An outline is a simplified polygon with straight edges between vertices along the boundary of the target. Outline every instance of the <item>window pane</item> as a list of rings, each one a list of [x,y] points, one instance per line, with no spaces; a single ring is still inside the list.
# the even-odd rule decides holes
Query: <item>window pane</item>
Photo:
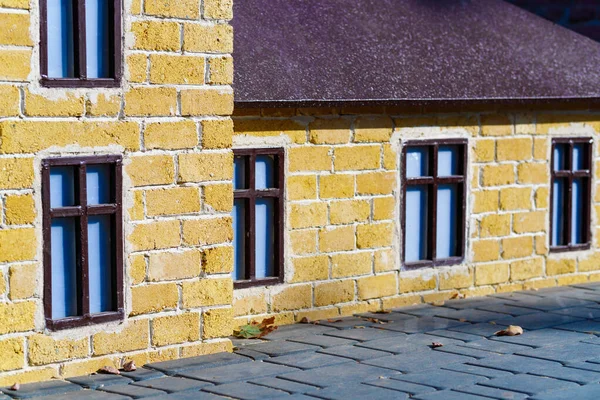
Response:
[[[247,162],[248,158],[243,156],[236,156],[234,159],[234,166],[233,183],[234,189],[248,189],[247,174]]]
[[[438,176],[443,176],[460,175],[462,174],[459,162],[459,158],[460,152],[459,146],[440,146],[438,149]]]
[[[564,170],[566,169],[566,157],[568,152],[568,148],[566,144],[556,144],[554,150],[554,165],[553,167],[555,171]]]
[[[110,46],[109,42],[110,38],[109,32],[111,25],[110,1],[106,0],[85,0],[86,38],[86,52],[87,78],[105,78],[110,77]]]
[[[256,158],[255,177],[255,189],[264,189],[271,188],[275,187],[275,160],[273,156],[258,155]]]
[[[584,220],[585,216],[585,206],[586,183],[583,178],[573,179],[572,196],[571,232],[571,244],[579,244],[584,243],[584,231],[588,222]]]
[[[428,187],[423,185],[407,187],[406,196],[405,233],[404,231],[406,245],[405,252],[405,262],[411,262],[427,259],[427,229],[428,199]]]
[[[406,177],[412,177],[429,176],[429,147],[411,147],[407,149],[406,158]]]
[[[271,198],[265,199],[257,199],[255,211],[255,227],[256,235],[255,244],[256,248],[255,255],[255,277],[260,278],[271,277],[275,275],[275,200]]]
[[[573,151],[573,155],[572,170],[576,171],[577,170],[583,170],[587,169],[586,160],[586,144],[582,143],[574,144]]]
[[[78,296],[77,259],[76,243],[78,230],[76,227],[77,220],[73,218],[58,218],[51,221],[51,267],[52,271],[51,275],[52,301],[52,318],[55,319],[78,315],[78,305],[77,300]]]
[[[564,213],[566,189],[566,179],[555,179],[553,186],[552,207],[553,207],[552,216],[552,232],[551,245],[554,246],[562,245],[566,244],[564,238]]]
[[[50,169],[50,204],[52,208],[71,206],[75,205],[74,172],[74,167],[54,167]]]
[[[87,184],[87,203],[91,205],[100,204],[106,204],[111,203],[111,167],[108,165],[88,165],[86,174]]]
[[[246,279],[246,246],[247,240],[246,229],[246,201],[243,199],[235,199],[232,213],[234,236],[233,242],[234,250],[234,257],[233,280],[239,280]]]
[[[458,228],[457,223],[458,217],[461,213],[458,197],[459,191],[457,184],[449,184],[438,186],[436,229],[436,258],[440,259],[458,255],[458,242],[457,238]]]
[[[47,0],[47,47],[48,69],[48,76],[55,78],[74,77],[74,63],[73,16],[73,0]]]
[[[113,258],[114,254],[113,245],[111,238],[112,234],[112,225],[111,216],[105,215],[99,215],[97,216],[90,216],[88,220],[88,248],[89,282],[89,305],[90,313],[96,313],[115,310],[114,304],[113,267]]]

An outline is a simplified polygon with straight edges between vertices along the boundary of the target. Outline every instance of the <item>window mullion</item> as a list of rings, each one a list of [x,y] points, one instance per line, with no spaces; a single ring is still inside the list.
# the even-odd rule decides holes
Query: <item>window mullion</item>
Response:
[[[87,80],[86,55],[86,23],[85,0],[74,0],[75,8],[74,6],[75,12],[74,18],[75,24],[74,30],[75,50],[75,73],[78,78],[82,80]]]
[[[79,246],[80,252],[79,256],[80,262],[81,272],[82,309],[83,315],[86,316],[90,314],[89,295],[89,271],[88,248],[88,225],[87,202],[87,186],[86,175],[87,169],[85,164],[81,164],[78,169],[79,197],[79,202],[83,212],[80,218],[80,231]]]
[[[431,249],[430,248],[431,260],[434,261],[437,259],[437,214],[438,170],[438,144],[434,144],[431,149],[433,158],[431,174],[434,180],[433,184],[429,185],[431,192],[431,200],[429,210],[429,216],[428,220],[431,227],[430,243]]]
[[[253,280],[255,279],[256,248],[256,232],[255,213],[256,205],[255,186],[256,154],[254,153],[250,155],[248,168],[249,174],[249,187],[251,194],[248,200],[248,208],[247,212],[248,218],[248,231],[249,235],[248,240],[248,251],[249,256],[248,263],[248,279]]]

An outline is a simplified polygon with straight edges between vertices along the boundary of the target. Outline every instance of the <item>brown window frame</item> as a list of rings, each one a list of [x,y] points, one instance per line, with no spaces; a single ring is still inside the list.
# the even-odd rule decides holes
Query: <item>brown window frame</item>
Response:
[[[406,269],[416,269],[420,268],[461,264],[464,260],[465,254],[466,206],[467,188],[468,158],[468,139],[441,139],[439,140],[412,140],[404,142],[402,152],[401,173],[402,197],[401,201],[402,263]],[[430,194],[428,198],[428,225],[432,232],[428,234],[428,259],[412,262],[406,262],[405,258],[406,252],[406,197],[407,187],[414,185],[428,185]],[[459,209],[460,215],[457,239],[459,255],[441,259],[436,259],[437,201],[437,189],[439,184],[459,184],[460,194],[462,198],[461,205]],[[462,158],[461,171],[462,175],[438,177],[438,150],[440,146],[459,146]],[[430,176],[407,178],[407,168],[406,164],[407,150],[412,147],[430,147],[429,164]]]
[[[248,189],[234,189],[234,199],[247,199],[247,205],[245,218],[247,222],[246,263],[245,279],[234,281],[234,288],[238,289],[256,286],[264,286],[282,283],[284,279],[284,213],[285,201],[284,197],[285,189],[285,152],[283,148],[255,148],[251,149],[233,149],[234,156],[248,157],[248,162],[246,166],[246,180],[248,184]],[[258,198],[274,198],[277,202],[274,226],[275,230],[275,276],[261,279],[255,279],[255,205]],[[255,164],[257,155],[270,155],[275,156],[276,188],[255,190]]]
[[[122,155],[104,155],[102,156],[51,158],[42,160],[42,189],[43,231],[44,247],[43,251],[44,273],[44,308],[46,325],[49,330],[59,330],[124,319],[123,272],[123,234],[122,211]],[[51,220],[60,217],[79,217],[78,239],[76,245],[78,268],[81,272],[78,276],[80,292],[78,296],[78,305],[81,315],[52,320],[52,278],[51,243]],[[114,257],[115,271],[113,278],[113,284],[115,289],[116,311],[112,311],[89,314],[89,292],[87,248],[87,227],[89,215],[114,215],[113,235],[115,239]],[[51,209],[50,202],[50,168],[59,166],[75,168],[75,193],[76,205]],[[87,186],[86,171],[88,165],[108,165],[112,165],[111,172],[111,195],[114,199],[114,203],[98,205],[87,205]]]
[[[41,85],[47,87],[71,87],[75,88],[82,87],[87,88],[104,87],[120,87],[122,75],[122,27],[122,0],[113,0],[109,3],[113,12],[113,21],[112,28],[109,32],[113,56],[110,60],[111,78],[87,78],[86,69],[86,32],[85,9],[85,0],[73,0],[73,10],[74,70],[74,78],[64,78],[48,77],[48,61],[47,6],[47,0],[40,0],[40,61]]]
[[[593,184],[593,138],[589,137],[576,137],[572,138],[552,138],[550,173],[551,173],[549,206],[550,210],[549,249],[550,253],[556,253],[589,249],[591,245],[591,188]],[[585,209],[583,214],[584,222],[583,238],[585,243],[571,245],[572,221],[572,206],[571,208],[572,196],[573,178],[583,178],[588,180],[585,193],[586,201],[584,201]],[[552,246],[552,239],[554,231],[553,221],[554,205],[554,183],[556,178],[567,178],[568,183],[566,201],[562,211],[565,218],[565,223],[566,227],[565,234],[568,239],[567,245]],[[584,143],[587,147],[585,154],[585,160],[588,168],[584,170],[572,171],[572,157],[574,144]],[[568,153],[565,159],[565,170],[554,171],[555,155],[555,148],[557,144],[568,144]]]

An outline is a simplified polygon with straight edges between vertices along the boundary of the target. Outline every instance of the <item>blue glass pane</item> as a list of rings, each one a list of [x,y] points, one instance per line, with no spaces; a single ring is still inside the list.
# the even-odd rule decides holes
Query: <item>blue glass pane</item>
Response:
[[[429,176],[429,149],[426,147],[408,147],[406,155],[406,177],[412,177]]]
[[[111,173],[109,165],[88,165],[86,173],[87,185],[87,203],[92,205],[97,204],[106,204],[111,203],[110,189],[111,187]]]
[[[436,259],[446,258],[458,255],[457,240],[457,234],[458,230],[457,222],[460,211],[458,201],[458,187],[454,184],[439,185],[438,189],[437,206],[437,215],[436,222],[437,226],[436,237]]]
[[[73,29],[73,0],[47,0],[47,36],[48,76],[56,78],[67,77],[74,77],[74,52]]]
[[[273,156],[268,156],[260,155],[256,157],[255,176],[255,189],[264,189],[271,188],[275,187],[275,161]]]
[[[271,277],[275,275],[275,223],[274,219],[275,215],[275,200],[271,198],[266,199],[257,199],[255,209],[255,225],[256,239],[255,244],[256,248],[255,257],[255,277],[260,278]]]
[[[242,199],[235,199],[232,213],[234,236],[233,240],[234,252],[234,257],[233,280],[242,280],[246,278],[245,269],[246,271],[246,217],[245,219],[246,211],[246,201]]]
[[[572,196],[571,232],[571,244],[579,244],[584,243],[584,233],[585,225],[584,216],[585,204],[584,204],[586,189],[584,179],[573,179]]]
[[[438,176],[445,176],[460,175],[459,156],[459,146],[440,146],[438,150]]]
[[[582,170],[587,169],[585,163],[585,153],[586,145],[582,143],[574,145],[573,149],[573,153],[572,170]]]
[[[428,187],[423,185],[408,187],[406,191],[406,220],[404,236],[406,245],[405,252],[405,262],[412,262],[427,259],[427,221],[428,199]]]
[[[85,0],[86,38],[86,53],[87,75],[90,78],[105,78],[110,76],[110,60],[113,56],[110,52],[109,40],[110,22],[111,18],[109,10],[110,2],[107,0]]]
[[[554,153],[553,155],[554,159],[554,163],[553,168],[555,171],[564,170],[566,169],[566,156],[568,152],[566,144],[556,144],[554,148]]]
[[[58,218],[51,221],[51,259],[52,273],[51,277],[52,297],[52,318],[55,319],[78,315],[77,302],[78,295],[77,282],[76,239],[76,220],[73,218]]]
[[[50,203],[52,208],[71,206],[75,205],[74,176],[74,167],[54,167],[50,169]]]
[[[247,163],[248,157],[238,156],[234,158],[234,166],[233,183],[234,189],[248,189],[247,174]]]
[[[88,251],[89,273],[89,305],[91,313],[96,313],[115,310],[114,306],[113,267],[113,248],[111,238],[111,217],[106,215],[100,215],[98,216],[90,216],[88,220]]]
[[[552,205],[552,232],[551,245],[554,246],[562,245],[566,244],[564,240],[564,212],[566,188],[566,183],[564,179],[555,179],[553,186]]]

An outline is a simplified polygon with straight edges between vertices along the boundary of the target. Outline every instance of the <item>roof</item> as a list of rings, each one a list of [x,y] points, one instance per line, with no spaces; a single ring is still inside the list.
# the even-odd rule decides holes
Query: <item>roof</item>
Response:
[[[384,104],[405,105],[495,103],[534,104],[561,101],[600,104],[600,44],[501,0],[244,0],[234,2],[234,45],[235,75],[234,82],[236,106],[246,107]]]

